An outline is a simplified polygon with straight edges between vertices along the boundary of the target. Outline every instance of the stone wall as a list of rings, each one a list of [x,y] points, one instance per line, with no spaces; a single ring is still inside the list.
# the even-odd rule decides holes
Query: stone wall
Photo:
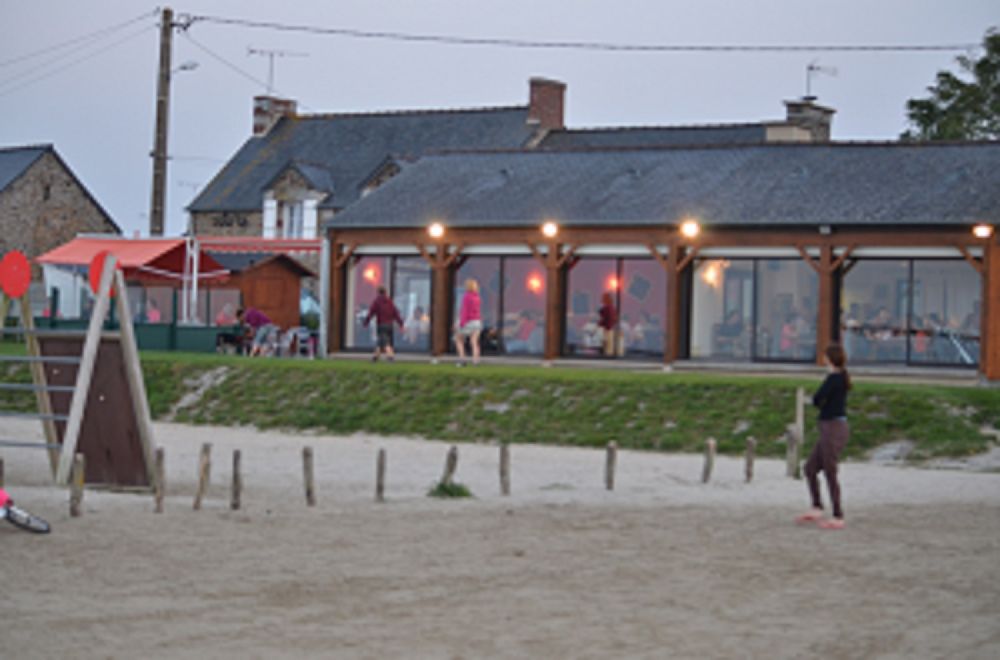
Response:
[[[69,241],[81,233],[109,233],[118,234],[119,230],[53,152],[47,152],[24,173],[0,193],[0,255],[14,249],[22,250],[29,258],[33,258]]]
[[[262,212],[258,210],[246,212],[204,212],[192,214],[192,225],[194,234],[205,236],[253,236],[260,237],[263,233],[263,225]]]

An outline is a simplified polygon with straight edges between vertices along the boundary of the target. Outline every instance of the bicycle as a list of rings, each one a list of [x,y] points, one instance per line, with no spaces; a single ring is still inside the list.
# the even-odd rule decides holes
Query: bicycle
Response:
[[[26,531],[39,534],[49,533],[51,529],[49,523],[44,520],[17,506],[4,490],[0,488],[0,519],[5,519],[14,526]]]

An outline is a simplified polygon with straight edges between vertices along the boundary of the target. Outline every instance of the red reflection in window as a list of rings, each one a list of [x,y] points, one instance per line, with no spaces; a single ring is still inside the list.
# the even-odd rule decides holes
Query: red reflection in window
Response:
[[[378,267],[374,264],[373,264],[366,267],[363,272],[363,278],[368,282],[372,284],[377,284],[380,280],[380,271]]]
[[[612,274],[606,278],[605,283],[605,289],[609,291],[616,291],[620,286],[620,282],[616,275]]]
[[[534,293],[540,293],[544,287],[544,280],[540,274],[532,272],[529,275],[526,281],[526,285],[529,290]]]

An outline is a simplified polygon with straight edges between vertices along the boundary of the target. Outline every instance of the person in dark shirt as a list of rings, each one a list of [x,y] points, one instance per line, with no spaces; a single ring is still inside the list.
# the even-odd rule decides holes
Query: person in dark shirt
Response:
[[[846,355],[840,344],[830,344],[823,355],[830,372],[813,397],[813,404],[819,408],[819,439],[805,465],[805,470],[813,508],[796,519],[800,523],[816,523],[824,529],[841,529],[845,526],[838,475],[838,459],[849,438],[849,429],[846,413],[846,402],[851,383],[846,367]],[[818,478],[819,471],[824,471],[830,495],[833,519],[824,518]]]
[[[398,322],[402,331],[404,323],[396,306],[388,296],[384,285],[377,288],[377,296],[371,305],[363,326],[367,327],[372,318],[376,319],[377,342],[371,361],[377,361],[381,353],[385,353],[391,362],[394,356],[393,341],[393,321]]]
[[[602,304],[598,311],[599,320],[597,325],[602,329],[603,335],[603,355],[612,357],[615,353],[615,331],[618,320],[613,298],[609,292],[604,292],[602,296]]]

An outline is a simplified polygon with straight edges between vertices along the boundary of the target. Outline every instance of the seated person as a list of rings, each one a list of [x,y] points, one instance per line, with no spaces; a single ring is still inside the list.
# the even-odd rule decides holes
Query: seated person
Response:
[[[716,341],[718,348],[718,353],[726,355],[735,355],[742,347],[740,344],[740,339],[744,329],[742,318],[739,311],[733,310],[726,318],[725,322],[718,326],[717,331]]]
[[[269,351],[270,341],[270,335],[277,332],[278,328],[264,313],[254,308],[240,308],[237,312],[237,319],[243,324],[249,327],[253,334],[253,338],[250,353],[251,357],[263,355]]]
[[[532,336],[538,326],[537,321],[529,310],[522,310],[518,316],[516,325],[507,332],[505,332],[505,336],[510,337],[504,341],[507,352],[531,352],[534,348],[532,340]]]

